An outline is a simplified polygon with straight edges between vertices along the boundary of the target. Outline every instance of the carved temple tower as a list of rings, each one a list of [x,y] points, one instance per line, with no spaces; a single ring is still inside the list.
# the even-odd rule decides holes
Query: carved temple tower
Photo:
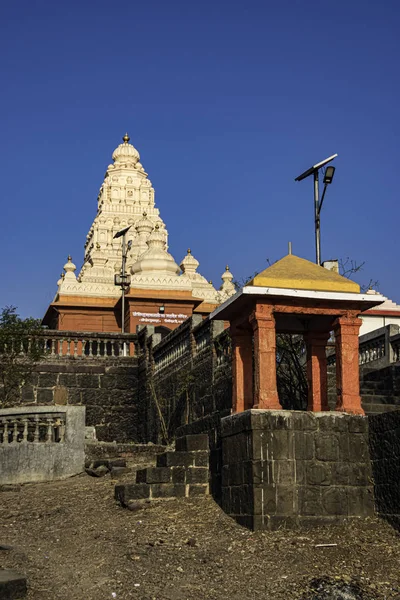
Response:
[[[126,134],[112,156],[113,161],[108,167],[97,200],[97,213],[87,235],[83,263],[80,273],[75,275],[76,267],[70,255],[59,280],[56,296],[46,312],[43,323],[54,329],[77,331],[117,332],[121,330],[121,289],[114,284],[114,277],[120,273],[122,260],[121,238],[114,238],[115,234],[125,228],[129,227],[126,237],[128,248],[126,266],[131,276],[131,283],[126,295],[125,328],[127,332],[135,332],[138,325],[152,324],[164,331],[175,328],[186,318],[194,313],[207,315],[222,302],[236,292],[228,266],[222,276],[223,283],[218,291],[197,270],[199,264],[189,249],[179,266],[168,251],[168,232],[155,204],[155,192],[141,162],[139,153]]]

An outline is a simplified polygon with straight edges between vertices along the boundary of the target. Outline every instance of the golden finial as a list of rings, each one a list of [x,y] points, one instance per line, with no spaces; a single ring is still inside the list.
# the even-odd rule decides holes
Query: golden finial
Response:
[[[187,254],[190,255],[191,254],[191,250],[189,247],[187,250]]]
[[[213,284],[212,280],[209,280],[209,284],[212,285],[213,285]]]
[[[127,144],[130,140],[130,138],[128,134],[129,133],[125,133],[125,134],[122,139],[123,139],[123,142]]]
[[[225,270],[228,271],[229,271],[229,267],[230,266],[226,265]]]
[[[71,255],[68,255],[68,256],[67,260],[70,261],[72,261],[72,259]]]

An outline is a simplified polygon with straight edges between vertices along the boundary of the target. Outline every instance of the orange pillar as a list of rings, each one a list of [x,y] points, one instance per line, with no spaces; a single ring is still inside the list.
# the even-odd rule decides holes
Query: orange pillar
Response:
[[[323,332],[308,332],[305,337],[307,352],[307,369],[308,391],[308,403],[307,410],[315,412],[325,411],[329,410],[328,402],[327,383],[327,368],[326,347],[329,337],[329,333]]]
[[[361,404],[361,399],[359,391],[359,341],[358,339],[359,331],[362,321],[356,316],[351,317],[341,317],[336,320],[334,325],[336,352],[336,367],[337,399],[336,410],[356,414],[365,414]]]
[[[253,408],[281,410],[277,389],[276,370],[276,342],[275,319],[272,313],[272,306],[257,304],[256,310],[253,313],[250,318],[254,333],[254,404]]]
[[[237,413],[252,408],[253,402],[253,368],[252,345],[252,331],[241,330],[231,327],[231,336],[233,348],[232,357],[232,412]]]

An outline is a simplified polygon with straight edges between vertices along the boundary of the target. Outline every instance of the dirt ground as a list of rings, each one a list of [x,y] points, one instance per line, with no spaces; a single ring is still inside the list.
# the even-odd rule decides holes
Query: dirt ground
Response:
[[[266,599],[301,599],[360,598],[367,600],[400,599],[400,537],[389,525],[377,519],[361,520],[345,526],[296,531],[280,530],[275,532],[253,533],[239,526],[223,513],[211,498],[159,501],[138,512],[131,512],[118,506],[113,499],[114,482],[109,475],[101,479],[82,475],[65,481],[41,484],[26,484],[12,491],[0,491],[0,544],[12,546],[12,549],[0,549],[0,568],[17,568],[27,575],[29,585],[28,600],[120,600],[135,599],[139,600]],[[345,590],[342,595],[328,595],[326,584],[328,580]]]

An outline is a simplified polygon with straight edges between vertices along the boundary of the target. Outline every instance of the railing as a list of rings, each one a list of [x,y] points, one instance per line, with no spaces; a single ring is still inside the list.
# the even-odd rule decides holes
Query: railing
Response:
[[[400,339],[399,326],[395,325],[388,325],[359,337],[359,366],[371,365],[373,367],[381,368],[394,363],[400,360]],[[336,364],[336,356],[334,350],[328,350],[327,363],[331,366]]]
[[[385,339],[385,335],[382,335],[368,341],[362,342],[359,345],[359,364],[364,365],[369,363],[383,358],[386,356]]]
[[[62,406],[50,406],[16,406],[0,410],[0,485],[4,485],[60,479],[78,474],[84,470],[85,418],[85,407],[68,405]]]
[[[155,373],[159,373],[167,367],[176,362],[202,355],[208,351],[212,352],[214,340],[223,330],[225,324],[221,321],[210,321],[207,319],[203,320],[200,315],[193,315],[159,342],[155,336],[155,341],[152,349],[152,353]]]
[[[176,361],[181,360],[186,355],[190,356],[191,344],[191,328],[192,324],[191,319],[188,319],[160,341],[153,349],[153,356],[155,373],[158,373]]]
[[[123,357],[135,355],[135,347],[137,340],[136,334],[105,333],[82,332],[54,330],[44,330],[37,335],[23,340],[12,341],[3,349],[4,353],[8,351],[18,354],[22,356],[31,351],[34,345],[48,356],[52,358],[63,357],[71,357],[76,358],[80,357],[89,358]]]
[[[0,416],[0,444],[4,445],[22,443],[63,443],[65,435],[65,414],[59,413],[38,413],[36,414],[20,414],[16,415],[10,414],[6,416]]]

